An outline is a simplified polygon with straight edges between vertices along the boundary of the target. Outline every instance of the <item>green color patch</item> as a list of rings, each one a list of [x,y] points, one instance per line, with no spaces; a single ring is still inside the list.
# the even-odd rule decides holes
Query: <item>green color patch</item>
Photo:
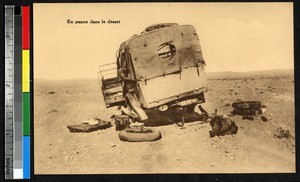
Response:
[[[23,117],[22,121],[23,125],[23,136],[30,136],[30,93],[23,93],[23,99],[22,97],[23,103],[22,107],[23,113]]]

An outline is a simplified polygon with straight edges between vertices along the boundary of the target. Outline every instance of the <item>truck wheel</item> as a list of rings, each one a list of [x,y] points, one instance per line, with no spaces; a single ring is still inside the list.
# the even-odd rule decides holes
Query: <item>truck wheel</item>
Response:
[[[148,128],[144,128],[143,130],[139,129],[131,128],[130,129],[126,129],[119,132],[119,139],[122,141],[136,142],[153,141],[158,140],[161,138],[161,134],[160,131],[154,129]]]
[[[260,101],[242,101],[240,102],[236,102],[232,103],[232,107],[236,109],[257,109],[261,108],[262,105]]]

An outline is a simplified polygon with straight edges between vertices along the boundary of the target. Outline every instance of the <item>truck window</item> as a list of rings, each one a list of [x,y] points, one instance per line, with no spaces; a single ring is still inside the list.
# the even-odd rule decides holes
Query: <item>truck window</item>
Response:
[[[165,44],[161,44],[158,48],[157,52],[159,57],[162,58],[166,58],[170,59],[175,55],[176,51],[176,47],[173,45],[169,43],[163,43]]]

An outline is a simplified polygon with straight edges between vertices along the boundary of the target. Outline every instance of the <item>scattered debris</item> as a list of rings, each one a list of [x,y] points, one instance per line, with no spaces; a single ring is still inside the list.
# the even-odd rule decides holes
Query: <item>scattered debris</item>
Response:
[[[227,135],[236,134],[238,130],[238,128],[233,120],[232,120],[226,116],[218,115],[211,119],[210,124],[212,128],[211,132],[210,130],[209,133],[211,138],[217,136],[222,136]]]
[[[144,129],[145,126],[144,123],[133,122],[132,125],[131,127],[130,125],[130,127],[138,129]]]
[[[245,120],[254,120],[254,117],[250,116],[242,116],[242,119]]]
[[[290,133],[290,130],[286,130],[281,127],[278,127],[275,134],[274,133],[274,137],[279,138],[286,138],[287,139],[292,137]]]
[[[108,128],[112,126],[111,123],[112,122],[107,122],[97,118],[94,118],[92,122],[92,120],[88,121],[84,121],[84,122],[80,124],[68,125],[67,128],[68,128],[70,132],[85,132],[85,133]]]
[[[116,115],[112,116],[114,120],[116,128],[116,131],[118,131],[122,130],[126,128],[129,128],[130,122],[129,116],[127,115]]]
[[[119,108],[123,111],[122,112],[129,116],[133,118],[138,118],[139,116],[133,111],[129,110],[129,109],[122,106]]]
[[[198,109],[201,111],[201,115],[200,116],[202,117],[202,121],[206,122],[208,120],[209,116],[208,112],[200,105],[198,105]]]
[[[82,124],[96,125],[100,122],[96,119],[89,119],[91,120],[83,121]]]
[[[261,116],[261,118],[263,122],[267,122],[268,120],[265,116]]]
[[[231,105],[230,103],[227,103],[223,106],[227,107]]]
[[[53,108],[52,110],[47,113],[50,113],[57,112],[59,111]]]

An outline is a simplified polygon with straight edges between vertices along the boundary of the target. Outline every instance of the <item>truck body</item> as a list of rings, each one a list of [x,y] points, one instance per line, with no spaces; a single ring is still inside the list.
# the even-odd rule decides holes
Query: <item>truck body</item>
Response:
[[[141,120],[147,119],[147,110],[159,110],[162,112],[166,110],[179,107],[193,109],[196,104],[205,102],[204,94],[207,85],[206,81],[205,68],[206,63],[203,58],[198,36],[193,26],[189,25],[179,25],[172,22],[167,24],[160,24],[149,26],[140,35],[136,35],[121,44],[117,53],[116,76],[109,81],[102,76],[101,79],[102,90],[107,107],[118,105],[128,106],[130,108],[140,116]]]

